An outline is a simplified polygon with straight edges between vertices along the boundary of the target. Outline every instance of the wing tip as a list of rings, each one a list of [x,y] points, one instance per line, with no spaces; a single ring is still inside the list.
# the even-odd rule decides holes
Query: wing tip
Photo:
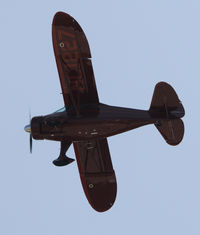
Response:
[[[83,32],[82,28],[81,27],[75,19],[70,15],[64,12],[60,11],[55,14],[53,19],[52,26],[57,26],[57,27],[61,26],[68,27],[72,27],[76,30],[77,30],[81,32]]]
[[[59,26],[66,26],[66,24],[70,24],[74,21],[76,20],[68,14],[64,12],[58,11],[60,12],[57,12],[54,16],[53,20],[52,25]]]

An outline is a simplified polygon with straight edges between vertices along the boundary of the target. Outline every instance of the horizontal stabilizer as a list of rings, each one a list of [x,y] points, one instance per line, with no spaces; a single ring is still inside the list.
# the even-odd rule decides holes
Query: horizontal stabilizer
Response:
[[[167,83],[163,82],[159,82],[155,87],[153,96],[149,111],[153,117],[155,112],[156,113],[159,112],[163,114],[163,117],[168,118],[168,117],[173,118],[180,118],[184,116],[185,114],[185,112],[182,104],[178,97],[178,96],[173,88]]]
[[[149,111],[149,112],[153,118],[158,119],[158,120],[155,124],[156,127],[163,137],[167,143],[171,145],[175,145],[179,144],[182,140],[184,135],[184,124],[182,120],[180,118],[184,116],[185,112],[183,106],[178,97],[178,96],[173,88],[168,84],[164,82],[159,82],[155,87],[153,96]]]
[[[158,130],[168,144],[173,145],[177,145],[182,141],[184,134],[184,124],[182,120],[180,119],[176,119],[172,120],[166,120],[160,121],[156,124],[155,125]]]

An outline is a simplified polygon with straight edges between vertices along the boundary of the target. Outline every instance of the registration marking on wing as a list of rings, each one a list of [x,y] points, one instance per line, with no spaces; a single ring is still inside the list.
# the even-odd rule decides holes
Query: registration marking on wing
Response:
[[[59,30],[58,28],[58,38],[61,42],[59,43],[61,56],[65,66],[65,72],[67,75],[69,79],[69,84],[65,84],[67,88],[69,86],[71,90],[76,91],[85,92],[83,91],[87,90],[86,84],[84,79],[85,75],[83,70],[82,72],[82,57],[80,53],[79,48],[78,42],[76,36],[73,31],[71,32],[64,31],[63,29]]]

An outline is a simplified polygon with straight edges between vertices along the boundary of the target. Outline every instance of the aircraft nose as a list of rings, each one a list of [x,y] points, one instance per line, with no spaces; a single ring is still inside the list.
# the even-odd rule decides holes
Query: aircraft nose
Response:
[[[28,126],[27,124],[24,128],[25,131],[29,133],[31,132],[30,123]]]

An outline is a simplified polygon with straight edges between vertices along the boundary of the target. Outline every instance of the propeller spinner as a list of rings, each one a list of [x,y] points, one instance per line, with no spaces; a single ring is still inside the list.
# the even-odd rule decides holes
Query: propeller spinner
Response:
[[[24,128],[25,131],[29,133],[30,133],[29,143],[30,147],[30,153],[32,153],[32,139],[31,128],[30,123],[28,126],[27,124]]]

